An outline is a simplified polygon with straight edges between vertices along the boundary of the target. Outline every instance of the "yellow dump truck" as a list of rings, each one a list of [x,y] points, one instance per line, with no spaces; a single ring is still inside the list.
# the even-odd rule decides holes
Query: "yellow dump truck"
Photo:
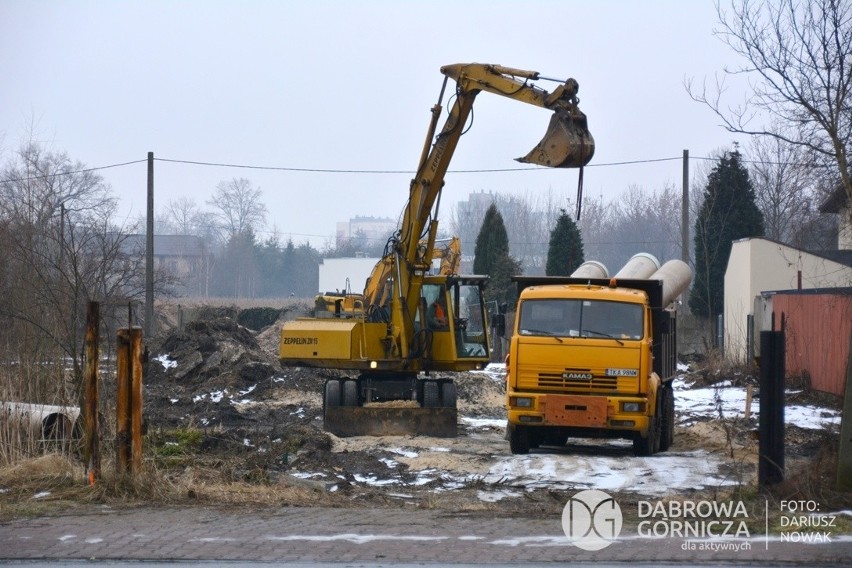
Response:
[[[636,455],[648,455],[667,450],[672,443],[674,426],[674,397],[672,382],[676,372],[676,316],[671,304],[688,286],[692,277],[691,269],[680,260],[669,261],[661,267],[651,255],[637,256],[611,279],[604,266],[590,262],[570,277],[517,277],[519,298],[507,364],[507,435],[512,453],[523,454],[542,445],[564,445],[569,437],[622,438],[632,440]],[[648,271],[634,270],[639,264],[647,266],[649,257],[657,264]]]

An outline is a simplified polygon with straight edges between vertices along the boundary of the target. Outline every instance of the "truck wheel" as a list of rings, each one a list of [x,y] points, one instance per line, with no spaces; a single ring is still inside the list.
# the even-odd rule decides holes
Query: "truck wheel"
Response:
[[[438,383],[432,380],[428,380],[423,382],[423,397],[422,406],[425,408],[434,408],[439,407],[439,392]]]
[[[634,454],[638,456],[652,456],[659,450],[660,444],[662,421],[661,417],[662,411],[662,399],[657,402],[655,413],[651,420],[647,437],[644,438],[637,434],[633,441]]]
[[[659,449],[662,452],[667,451],[671,446],[673,442],[674,426],[675,417],[674,410],[674,393],[672,387],[668,387],[663,390],[663,396],[662,411],[663,409],[662,420],[661,435]]]
[[[347,380],[343,382],[343,406],[350,407],[358,406],[358,394],[357,381],[353,380]]]
[[[528,454],[530,449],[530,437],[528,429],[523,426],[516,426],[510,425],[510,432],[509,436],[510,448],[512,454]]]
[[[455,408],[457,405],[457,392],[455,384],[452,382],[441,383],[441,399],[443,407]]]
[[[331,407],[339,407],[341,404],[341,388],[340,381],[332,379],[327,381],[325,385],[325,389],[324,404],[326,408]]]

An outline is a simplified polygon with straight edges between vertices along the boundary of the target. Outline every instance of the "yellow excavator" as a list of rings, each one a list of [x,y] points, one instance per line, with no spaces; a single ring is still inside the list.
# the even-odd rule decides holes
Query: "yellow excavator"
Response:
[[[449,273],[429,274],[435,252],[440,201],[445,175],[478,93],[487,92],[553,111],[547,133],[536,147],[517,161],[555,168],[582,168],[591,160],[595,146],[584,114],[578,109],[578,81],[549,79],[536,72],[489,64],[472,63],[443,66],[440,72],[445,76],[436,105],[432,107],[426,139],[399,226],[366,284],[360,308],[341,309],[329,316],[300,318],[286,323],[281,328],[280,359],[282,366],[345,370],[355,375],[345,379],[327,379],[324,390],[324,429],[339,436],[415,434],[454,437],[457,432],[456,387],[448,373],[483,369],[489,362],[488,322],[482,292],[488,276]],[[450,79],[455,81],[453,102],[441,131],[436,136],[444,95]],[[532,83],[541,79],[560,83],[551,92]]]

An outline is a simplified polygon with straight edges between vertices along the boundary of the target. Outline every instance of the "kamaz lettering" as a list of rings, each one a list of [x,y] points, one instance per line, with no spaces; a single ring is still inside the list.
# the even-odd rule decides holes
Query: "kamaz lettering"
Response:
[[[318,337],[282,337],[282,344],[287,345],[318,345]]]
[[[592,380],[594,376],[590,373],[564,373],[563,376],[564,379],[569,379]]]

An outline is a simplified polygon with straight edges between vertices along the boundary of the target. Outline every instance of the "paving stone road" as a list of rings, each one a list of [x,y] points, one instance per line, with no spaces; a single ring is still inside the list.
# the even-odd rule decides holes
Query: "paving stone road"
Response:
[[[93,504],[63,515],[16,520],[0,524],[0,559],[79,560],[118,560],[283,562],[385,564],[418,562],[476,564],[575,562],[717,564],[852,565],[852,536],[833,535],[829,544],[782,543],[777,537],[767,540],[761,535],[724,541],[644,538],[626,528],[615,542],[600,551],[583,551],[564,535],[559,518],[511,518],[489,515],[415,509],[252,508],[170,507],[112,508]]]

